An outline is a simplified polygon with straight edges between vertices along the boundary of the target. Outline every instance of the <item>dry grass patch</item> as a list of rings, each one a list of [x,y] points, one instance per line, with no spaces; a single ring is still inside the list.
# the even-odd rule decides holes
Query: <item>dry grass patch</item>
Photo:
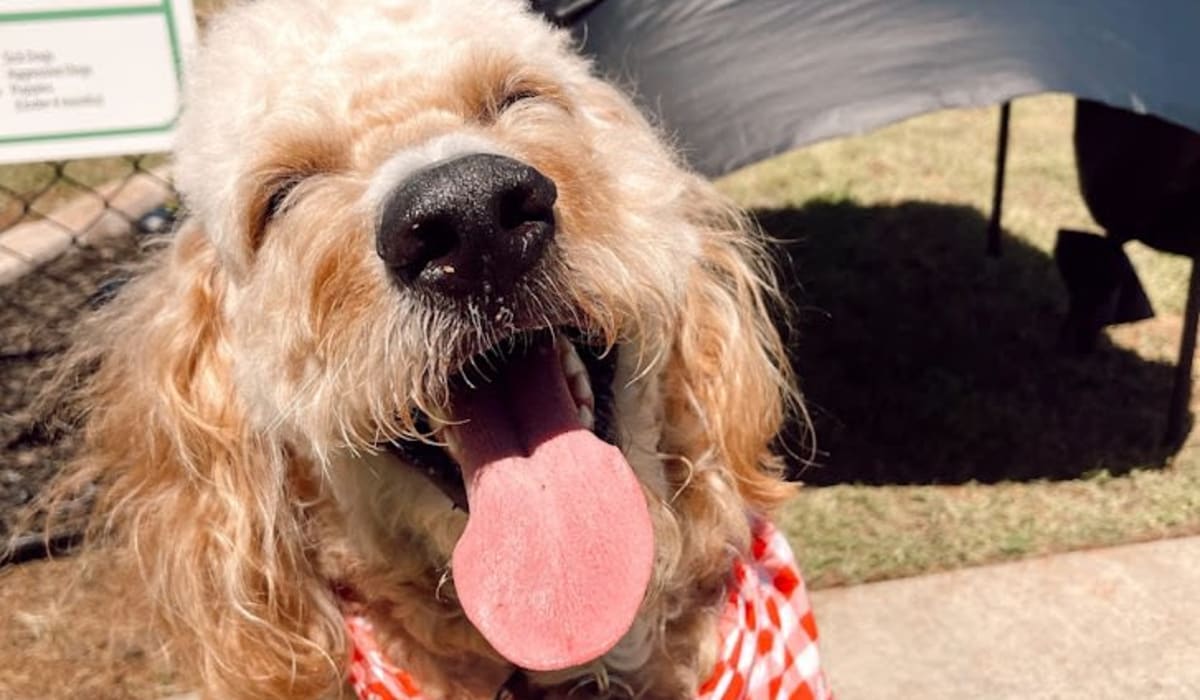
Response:
[[[179,691],[164,654],[143,627],[146,617],[144,602],[124,594],[125,587],[106,572],[103,557],[73,558],[0,570],[0,654],[0,697],[12,700],[41,700],[47,698],[87,698],[91,700],[135,700],[161,698]]]

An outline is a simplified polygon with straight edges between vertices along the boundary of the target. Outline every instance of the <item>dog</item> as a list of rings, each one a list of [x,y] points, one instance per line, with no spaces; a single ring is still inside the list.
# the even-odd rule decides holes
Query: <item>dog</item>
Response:
[[[55,490],[59,495],[96,484],[94,539],[125,555],[175,652],[210,698],[337,698],[349,681],[365,695],[384,696],[362,675],[383,664],[408,698],[587,697],[688,698],[737,690],[716,677],[730,648],[721,631],[739,587],[779,536],[768,529],[772,512],[794,493],[771,446],[783,420],[803,409],[770,311],[777,292],[760,237],[741,214],[687,166],[629,100],[573,51],[572,40],[513,0],[263,0],[238,5],[212,21],[189,77],[174,170],[187,216],[153,265],[96,315],[70,364],[90,370],[78,400],[84,445]]]

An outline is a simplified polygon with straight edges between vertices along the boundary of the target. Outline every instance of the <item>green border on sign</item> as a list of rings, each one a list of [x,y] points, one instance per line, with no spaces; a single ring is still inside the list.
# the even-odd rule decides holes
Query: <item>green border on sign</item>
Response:
[[[166,23],[178,89],[182,90],[182,59],[171,0],[164,0],[157,6],[137,6],[34,12],[21,12],[0,14],[0,23],[10,23],[36,21],[50,21],[140,15],[161,14]],[[178,112],[171,120],[161,125],[85,132],[68,132],[15,137],[0,137],[0,144],[5,144],[86,138],[110,137],[168,132],[178,120]]]

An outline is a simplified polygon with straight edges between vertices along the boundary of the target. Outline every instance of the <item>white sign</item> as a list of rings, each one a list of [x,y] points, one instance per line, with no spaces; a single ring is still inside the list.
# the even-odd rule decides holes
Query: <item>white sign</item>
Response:
[[[195,40],[195,22],[190,0],[0,0],[0,163],[54,160],[163,151],[170,149],[181,100],[181,79],[185,56]]]

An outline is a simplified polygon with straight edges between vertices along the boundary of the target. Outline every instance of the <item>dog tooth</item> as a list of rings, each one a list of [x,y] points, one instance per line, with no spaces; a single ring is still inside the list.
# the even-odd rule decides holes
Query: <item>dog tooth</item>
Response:
[[[594,430],[594,414],[591,408],[584,406],[580,406],[578,410],[579,419],[584,428],[590,430]]]
[[[570,377],[575,375],[582,374],[586,377],[587,371],[585,366],[572,346],[570,351],[563,356],[562,361],[562,367],[565,376]]]
[[[590,385],[590,381],[586,373],[581,373],[570,377],[572,394],[574,399],[579,403],[585,403],[590,406],[594,404],[594,399]]]
[[[457,432],[454,425],[447,424],[440,429],[438,438],[445,446],[445,450],[456,462],[459,461]]]
[[[565,358],[567,354],[573,352],[574,348],[568,339],[561,333],[555,333],[555,343],[556,349],[559,355],[560,359]]]

